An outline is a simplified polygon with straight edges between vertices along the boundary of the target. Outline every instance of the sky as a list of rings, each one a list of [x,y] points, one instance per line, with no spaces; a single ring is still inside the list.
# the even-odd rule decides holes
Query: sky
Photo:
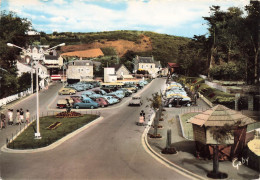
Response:
[[[60,32],[94,32],[120,30],[130,30],[151,31],[159,33],[187,37],[192,37],[195,35],[202,35],[207,34],[207,24],[202,17],[209,16],[209,7],[213,5],[219,5],[223,11],[232,6],[240,7],[242,10],[245,5],[249,4],[249,0],[0,0],[1,4],[1,10],[4,10],[16,12],[19,17],[26,18],[32,22],[32,27],[38,31],[42,31],[46,33],[51,33],[55,31]]]

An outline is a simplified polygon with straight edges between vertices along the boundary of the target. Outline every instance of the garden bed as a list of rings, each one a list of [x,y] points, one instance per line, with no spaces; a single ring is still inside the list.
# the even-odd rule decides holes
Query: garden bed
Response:
[[[36,128],[36,122],[34,122],[13,141],[8,144],[7,147],[13,149],[34,149],[38,148],[45,147],[51,144],[67,135],[80,128],[94,120],[99,116],[96,115],[85,115],[81,117],[67,118],[69,117],[63,118],[57,118],[54,116],[48,116],[40,118],[40,127],[41,139],[35,139],[34,132],[35,134]],[[48,128],[49,126],[57,121],[61,124],[55,129],[49,130]]]

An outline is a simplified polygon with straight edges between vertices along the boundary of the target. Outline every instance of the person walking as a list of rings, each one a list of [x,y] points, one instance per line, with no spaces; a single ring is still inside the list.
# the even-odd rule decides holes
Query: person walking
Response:
[[[144,122],[145,120],[145,114],[144,110],[141,110],[140,115],[141,116],[144,118]]]
[[[25,114],[27,124],[29,124],[30,120],[30,113],[28,109],[27,110]]]
[[[21,123],[24,123],[24,113],[22,108],[20,108],[20,117]]]
[[[17,110],[16,117],[16,125],[22,124],[21,123],[20,116],[20,112],[18,108]]]
[[[2,129],[6,127],[5,119],[7,118],[5,116],[2,112],[1,115],[1,122],[0,127],[1,125],[0,129]]]
[[[8,125],[13,125],[13,109],[8,109]]]

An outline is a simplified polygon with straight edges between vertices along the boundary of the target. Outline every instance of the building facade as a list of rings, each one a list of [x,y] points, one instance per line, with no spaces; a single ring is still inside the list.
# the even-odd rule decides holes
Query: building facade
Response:
[[[93,80],[93,62],[89,60],[74,60],[76,61],[69,62],[66,74],[67,75],[67,79],[82,81],[89,80]]]

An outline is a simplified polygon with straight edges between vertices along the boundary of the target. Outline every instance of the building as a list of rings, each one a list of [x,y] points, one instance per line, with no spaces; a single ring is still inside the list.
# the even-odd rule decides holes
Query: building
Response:
[[[168,62],[167,65],[168,71],[170,76],[171,75],[174,73],[178,73],[179,68],[179,64],[176,63],[172,63]]]
[[[108,67],[104,68],[104,82],[107,83],[112,82],[116,82],[117,80],[117,74],[115,72],[115,67]]]
[[[89,60],[74,60],[76,61],[69,62],[68,65],[67,71],[66,73],[67,77],[67,81],[70,82],[85,81],[89,80],[93,80],[93,62]]]
[[[157,77],[158,75],[158,71],[160,71],[161,67],[160,61],[155,61],[152,55],[152,57],[143,57],[137,56],[133,59],[134,65],[134,71],[136,74],[137,70],[143,70],[148,71],[151,76],[152,74],[152,77]]]
[[[63,65],[63,60],[62,56],[56,55],[44,55],[43,62],[43,64],[47,67],[48,71],[48,74],[51,75],[55,74],[59,74],[59,70],[60,72]]]
[[[133,79],[133,76],[132,76],[130,71],[125,67],[126,66],[122,64],[118,64],[116,65],[115,66],[115,74],[117,75],[117,79],[124,79],[122,80],[127,79]]]
[[[39,84],[40,89],[42,89],[46,87],[47,86],[48,86],[50,80],[47,69],[45,66],[40,63],[35,64],[37,65],[31,64],[33,65],[33,67],[29,64],[23,63],[19,61],[17,61],[18,76],[20,76],[24,73],[36,73],[35,69],[36,65],[38,68],[38,75],[40,79]]]

